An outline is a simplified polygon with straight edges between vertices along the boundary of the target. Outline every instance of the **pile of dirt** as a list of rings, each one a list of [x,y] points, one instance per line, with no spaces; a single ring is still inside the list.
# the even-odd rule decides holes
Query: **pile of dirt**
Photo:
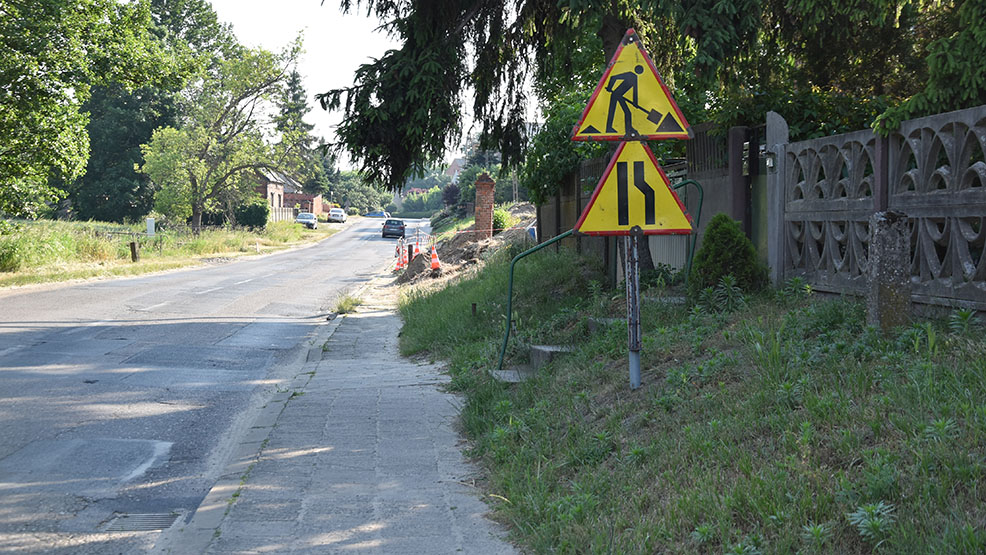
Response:
[[[510,243],[533,243],[527,229],[536,222],[536,209],[531,203],[518,203],[506,209],[515,223],[510,228],[499,233],[490,239],[476,240],[474,236],[474,225],[462,230],[447,240],[439,242],[436,247],[441,266],[439,270],[431,270],[431,251],[422,251],[421,255],[411,261],[396,281],[400,284],[416,284],[431,280],[446,280],[481,262],[484,253],[491,249],[496,250]]]

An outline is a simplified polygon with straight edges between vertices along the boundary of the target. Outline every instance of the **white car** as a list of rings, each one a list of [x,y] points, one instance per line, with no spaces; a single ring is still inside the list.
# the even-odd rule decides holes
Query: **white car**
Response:
[[[347,216],[345,212],[342,208],[331,208],[328,214],[327,218],[329,222],[344,222],[347,220]]]
[[[300,212],[296,218],[295,222],[305,225],[308,229],[317,229],[317,217],[313,213],[307,212]]]

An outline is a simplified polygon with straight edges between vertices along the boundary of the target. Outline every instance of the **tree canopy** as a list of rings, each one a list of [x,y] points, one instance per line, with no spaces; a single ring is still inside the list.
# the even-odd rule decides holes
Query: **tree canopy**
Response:
[[[713,119],[723,125],[760,123],[766,110],[777,110],[791,121],[793,135],[805,138],[876,124],[982,102],[986,86],[981,61],[986,51],[986,33],[981,0],[857,0],[835,4],[818,0],[648,0],[539,2],[535,0],[341,0],[343,11],[361,8],[378,16],[403,45],[358,70],[352,87],[319,94],[324,108],[346,111],[338,139],[369,180],[394,189],[442,155],[457,138],[464,118],[458,106],[467,88],[474,92],[473,116],[482,128],[482,143],[501,152],[505,168],[515,165],[525,150],[528,126],[524,120],[525,80],[533,77],[535,91],[544,108],[594,84],[626,29],[634,26],[690,122]]]
[[[93,85],[116,82],[129,90],[147,84],[166,84],[180,78],[187,61],[167,51],[151,35],[150,12],[146,2],[121,3],[114,0],[0,0],[0,185],[0,212],[15,215],[32,215],[62,194],[50,181],[53,177],[69,182],[84,173],[88,154],[87,115],[79,108],[89,98]]]
[[[280,168],[297,162],[301,146],[293,134],[283,134],[281,143],[270,145],[264,135],[274,132],[269,121],[261,116],[263,103],[275,101],[300,49],[297,44],[281,54],[274,54],[262,49],[246,50],[236,57],[219,61],[216,72],[208,72],[185,91],[180,128],[167,127],[156,130],[149,143],[143,146],[144,164],[141,168],[160,189],[155,198],[155,209],[175,218],[191,217],[193,227],[200,228],[203,212],[224,206],[229,213],[236,202],[251,194],[252,182],[246,178],[258,170]]]

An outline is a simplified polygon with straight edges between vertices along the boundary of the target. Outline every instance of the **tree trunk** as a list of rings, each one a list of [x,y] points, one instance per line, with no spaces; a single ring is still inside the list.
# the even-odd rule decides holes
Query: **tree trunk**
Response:
[[[629,26],[626,22],[611,14],[607,14],[603,16],[600,28],[597,32],[597,36],[602,40],[607,62],[612,59],[619,45]]]
[[[197,235],[199,234],[201,228],[202,216],[203,211],[201,206],[194,204],[192,208],[192,226],[194,234]]]

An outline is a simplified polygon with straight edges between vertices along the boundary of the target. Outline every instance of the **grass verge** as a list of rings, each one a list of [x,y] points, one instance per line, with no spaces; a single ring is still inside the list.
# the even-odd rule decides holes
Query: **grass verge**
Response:
[[[983,330],[968,312],[958,311],[944,321],[922,321],[887,338],[864,324],[864,308],[852,299],[822,300],[795,286],[755,297],[733,298],[730,312],[651,301],[644,304],[643,387],[629,391],[625,325],[619,323],[590,335],[587,318],[623,316],[623,293],[602,290],[599,279],[570,253],[540,253],[522,261],[515,283],[517,326],[508,364],[523,360],[522,342],[573,343],[578,352],[543,369],[529,382],[513,386],[492,381],[486,372],[495,366],[503,330],[508,252],[493,257],[485,267],[439,291],[408,291],[399,305],[405,324],[401,338],[402,353],[428,352],[449,362],[451,387],[467,395],[461,423],[473,442],[472,453],[488,472],[487,494],[497,517],[511,526],[516,539],[536,553],[980,553],[986,550],[986,347]]]
[[[163,231],[152,237],[143,236],[143,227],[94,222],[37,221],[20,223],[13,231],[0,235],[0,287],[86,278],[135,275],[197,264],[208,258],[231,257],[269,252],[323,239],[339,231],[340,227],[323,226],[316,230],[309,230],[292,222],[274,222],[261,231],[206,229],[196,236],[188,232]],[[132,240],[139,244],[140,261],[132,263],[129,244]]]
[[[343,295],[337,302],[335,311],[339,314],[346,314],[354,312],[358,306],[364,304],[362,299],[348,295]]]

